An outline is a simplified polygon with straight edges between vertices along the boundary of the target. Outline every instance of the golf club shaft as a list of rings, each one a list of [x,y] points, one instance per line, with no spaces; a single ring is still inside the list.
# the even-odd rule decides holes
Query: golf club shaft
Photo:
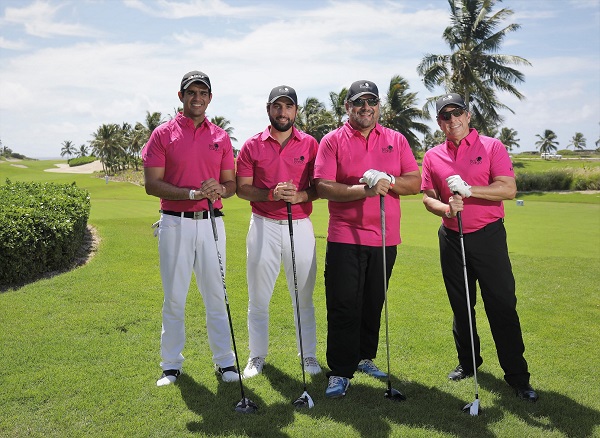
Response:
[[[305,392],[306,390],[305,368],[303,348],[302,335],[301,322],[299,304],[296,265],[293,232],[293,228],[292,207],[290,202],[286,202],[288,221],[290,240],[293,274],[295,298],[296,304],[296,313],[298,329],[298,334],[302,367],[302,373],[304,388]]]
[[[471,308],[470,291],[469,293],[468,277],[464,244],[464,240],[461,211],[457,212],[457,218],[459,230],[459,237],[461,248],[462,261],[467,304],[468,310],[469,327],[471,344],[474,377],[475,395],[476,399],[478,399],[477,364],[476,363],[474,341],[473,325]]]
[[[385,199],[383,195],[380,195],[380,214],[381,220],[382,242],[383,278],[384,302],[385,329],[386,337],[387,370],[387,380],[388,388],[391,392],[390,363],[389,333],[388,312],[387,287],[387,273],[386,250],[386,231],[385,208]]]
[[[225,302],[231,335],[232,342],[238,373],[240,372],[240,368],[236,345],[232,320],[226,288],[224,268],[218,245],[218,235],[214,213],[214,208],[212,203],[209,199],[208,201],[210,217],[214,238],[216,250],[218,258]],[[240,388],[242,397],[242,401],[246,401],[241,375],[238,374],[239,378]]]

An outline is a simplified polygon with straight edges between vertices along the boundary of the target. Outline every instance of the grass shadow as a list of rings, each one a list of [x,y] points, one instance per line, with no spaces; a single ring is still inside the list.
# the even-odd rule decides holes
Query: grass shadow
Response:
[[[489,424],[495,424],[503,413],[497,408],[488,409],[485,416],[472,417],[461,411],[467,402],[443,391],[413,382],[400,382],[392,374],[392,386],[407,396],[407,400],[400,402],[392,401],[384,396],[388,385],[385,380],[380,382],[380,388],[372,387],[371,377],[361,375],[354,378],[346,396],[339,399],[327,399],[324,394],[327,382],[324,372],[312,378],[306,389],[316,405],[311,409],[306,408],[296,409],[291,404],[304,391],[301,378],[295,379],[272,366],[264,368],[264,374],[274,388],[289,397],[290,402],[287,411],[291,412],[295,410],[318,420],[338,422],[345,427],[351,427],[360,437],[389,437],[395,429],[393,425],[403,425],[414,428],[465,437],[491,438],[497,435],[487,428]],[[291,392],[290,381],[296,380],[295,389]]]
[[[176,380],[183,399],[189,410],[201,417],[202,421],[195,421],[187,423],[187,429],[193,433],[198,433],[204,436],[245,435],[255,435],[248,432],[255,429],[260,430],[263,436],[274,437],[288,437],[288,435],[281,432],[281,428],[294,422],[293,411],[283,404],[274,404],[265,409],[266,403],[244,386],[245,396],[255,402],[260,408],[253,414],[244,414],[236,412],[234,408],[241,398],[240,384],[219,382],[216,395],[205,387],[199,384],[190,376],[183,374]]]
[[[600,424],[600,412],[583,405],[564,395],[553,391],[545,391],[536,389],[540,398],[536,403],[530,403],[517,399],[514,390],[502,380],[486,372],[478,372],[478,383],[484,388],[497,394],[498,398],[497,404],[505,411],[509,411],[528,425],[548,431],[558,430],[566,436],[573,438],[583,438],[593,436]]]

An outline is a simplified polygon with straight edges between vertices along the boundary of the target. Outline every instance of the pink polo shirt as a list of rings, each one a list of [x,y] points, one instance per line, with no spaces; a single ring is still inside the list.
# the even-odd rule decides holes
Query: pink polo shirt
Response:
[[[317,141],[311,136],[293,127],[291,136],[284,148],[270,134],[269,126],[264,131],[253,136],[244,143],[237,158],[237,177],[253,177],[253,186],[263,189],[273,189],[279,182],[292,181],[300,191],[307,189],[313,178],[314,164],[318,146]],[[252,212],[265,217],[281,220],[287,219],[287,207],[284,201],[269,201],[265,202],[251,202]],[[312,211],[312,202],[292,204],[292,214],[294,219],[302,219],[308,217]]]
[[[497,139],[479,135],[475,129],[471,128],[467,137],[461,141],[459,149],[449,140],[427,151],[423,157],[421,190],[435,189],[444,203],[452,196],[445,179],[449,176],[457,174],[470,185],[477,186],[485,186],[490,185],[495,177],[501,176],[514,177],[513,166],[505,146]],[[463,231],[467,233],[474,232],[495,221],[505,216],[502,201],[492,201],[470,197],[464,199],[464,210],[462,214]],[[458,232],[458,223],[456,218],[449,219],[443,216],[443,226]]]
[[[196,130],[193,120],[186,117],[180,112],[175,118],[159,126],[154,130],[142,152],[144,167],[160,167],[165,169],[164,181],[176,186],[190,189],[198,189],[203,181],[212,178],[219,181],[221,171],[234,169],[233,149],[230,138],[226,132],[206,119]],[[160,199],[160,209],[180,212],[208,210],[208,199],[196,200],[172,200]],[[222,208],[221,199],[214,202],[214,208]]]
[[[406,138],[402,134],[377,124],[370,134],[368,141],[356,130],[347,123],[341,127],[329,133],[321,140],[315,163],[315,179],[329,180],[349,185],[356,185],[366,170],[375,169],[396,176],[400,176],[409,172],[418,171],[418,166]],[[327,241],[331,242],[377,246],[381,246],[380,198],[377,196],[349,202],[328,201],[330,215]],[[400,200],[397,194],[390,192],[385,198],[386,228],[386,245],[400,245]]]

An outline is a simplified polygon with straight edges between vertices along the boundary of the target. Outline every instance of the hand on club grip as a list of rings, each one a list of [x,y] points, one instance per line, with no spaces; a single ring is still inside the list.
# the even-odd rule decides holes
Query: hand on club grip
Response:
[[[370,169],[364,172],[362,179],[360,178],[359,182],[364,183],[371,188],[375,186],[379,180],[384,179],[390,182],[390,185],[392,185],[396,182],[394,176],[388,174],[374,169]]]
[[[459,175],[452,175],[446,179],[449,188],[452,193],[457,193],[461,196],[466,198],[470,197],[472,193],[471,190],[471,186],[466,183]]]

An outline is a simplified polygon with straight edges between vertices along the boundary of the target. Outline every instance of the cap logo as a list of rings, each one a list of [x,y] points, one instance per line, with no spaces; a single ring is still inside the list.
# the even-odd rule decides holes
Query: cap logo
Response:
[[[451,100],[452,98],[452,96],[450,95],[445,96],[442,100],[442,101]]]
[[[197,78],[201,78],[200,79],[207,77],[206,76],[198,74],[193,74],[195,75],[192,75],[185,79],[188,80]]]
[[[362,88],[368,88],[366,89],[370,88],[370,84],[368,82],[364,82],[366,83],[360,85],[359,87]]]

